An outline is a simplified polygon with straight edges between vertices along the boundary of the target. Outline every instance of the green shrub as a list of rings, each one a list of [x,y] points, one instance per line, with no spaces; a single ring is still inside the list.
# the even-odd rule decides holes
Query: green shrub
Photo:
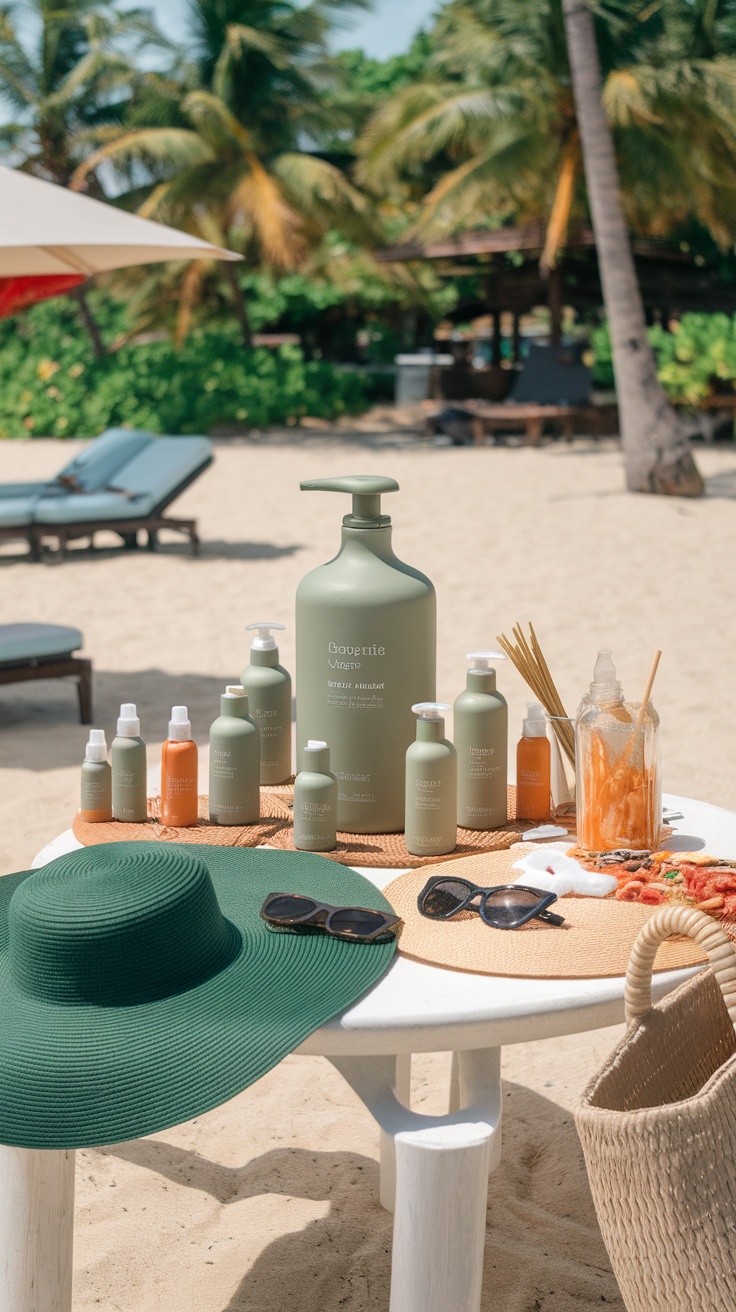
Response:
[[[126,425],[173,433],[209,432],[218,425],[233,424],[255,427],[294,421],[307,414],[328,419],[364,410],[369,403],[369,385],[356,372],[344,372],[325,362],[306,362],[299,347],[244,349],[232,325],[194,330],[179,350],[166,340],[129,344],[97,361],[80,323],[75,303],[62,299],[37,306],[25,314],[0,324],[0,437],[51,435],[61,437],[89,437],[112,425]],[[106,340],[112,340],[123,323],[124,310],[100,294],[90,299]]]
[[[668,397],[677,404],[697,406],[717,390],[736,390],[736,317],[725,314],[686,313],[670,332],[658,326],[649,329],[648,336],[656,355],[658,377]],[[605,323],[593,331],[591,344],[595,359],[593,373],[595,382],[606,387],[614,386],[609,326]]]

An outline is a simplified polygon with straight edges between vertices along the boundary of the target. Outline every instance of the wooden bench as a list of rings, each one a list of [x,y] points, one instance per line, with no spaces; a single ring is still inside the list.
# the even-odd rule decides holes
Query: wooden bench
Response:
[[[576,406],[509,402],[492,403],[477,398],[450,403],[433,403],[427,409],[428,425],[445,409],[451,408],[467,412],[470,418],[472,434],[476,445],[484,445],[487,433],[513,431],[517,429],[524,431],[527,445],[537,446],[540,442],[545,422],[557,422],[563,436],[569,438],[573,436],[575,418],[582,408]]]
[[[82,635],[78,630],[56,625],[20,623],[0,626],[0,685],[50,678],[71,678],[76,680],[81,724],[92,724],[92,661],[86,658],[76,657],[72,653],[83,645]]]

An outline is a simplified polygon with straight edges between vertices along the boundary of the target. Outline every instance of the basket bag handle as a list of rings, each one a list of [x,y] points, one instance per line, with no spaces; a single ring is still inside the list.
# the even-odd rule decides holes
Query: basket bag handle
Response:
[[[730,939],[711,916],[702,911],[684,906],[672,905],[660,907],[640,931],[633,945],[626,973],[625,988],[625,1014],[627,1023],[640,1020],[652,1009],[651,984],[654,961],[659,945],[672,935],[685,935],[694,939],[707,953],[711,968],[722,993],[731,1022],[736,1030],[736,951]]]

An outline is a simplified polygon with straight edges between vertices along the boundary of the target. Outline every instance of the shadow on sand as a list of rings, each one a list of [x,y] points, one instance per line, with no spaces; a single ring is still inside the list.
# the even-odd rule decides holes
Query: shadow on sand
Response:
[[[166,556],[179,556],[196,565],[201,562],[214,559],[248,561],[274,560],[293,555],[304,549],[302,544],[292,544],[281,546],[266,542],[240,542],[217,539],[203,540],[200,544],[199,556],[192,556],[189,544],[181,539],[160,541],[154,553],[149,553],[146,548],[128,551],[119,543],[110,539],[98,539],[98,543],[93,550],[84,542],[70,544],[64,556],[53,550],[45,551],[38,565],[50,567],[100,561],[125,554],[126,558],[133,560],[137,557]],[[31,558],[26,547],[20,541],[0,552],[0,564],[7,566],[30,562]]]
[[[129,1142],[100,1150],[107,1156],[124,1160],[186,1188],[203,1191],[223,1205],[274,1193],[330,1203],[328,1213],[297,1231],[274,1239],[244,1274],[236,1291],[220,1312],[276,1312],[305,1307],[332,1312],[345,1305],[358,1312],[385,1312],[389,1302],[392,1217],[378,1205],[378,1169],[374,1160],[354,1153],[275,1149],[240,1166],[224,1166],[155,1138]],[[501,1164],[489,1183],[482,1312],[575,1312],[603,1306],[625,1312],[598,1229],[582,1156],[571,1112],[522,1086],[504,1082],[504,1145]],[[171,1290],[171,1306],[176,1306],[176,1290]]]

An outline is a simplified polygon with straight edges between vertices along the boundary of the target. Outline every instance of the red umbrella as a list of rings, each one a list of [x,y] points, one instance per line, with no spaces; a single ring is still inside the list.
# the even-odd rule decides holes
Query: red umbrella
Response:
[[[56,275],[22,276],[0,278],[0,318],[7,317],[37,302],[68,291],[85,281],[85,275],[76,274],[72,275]]]

